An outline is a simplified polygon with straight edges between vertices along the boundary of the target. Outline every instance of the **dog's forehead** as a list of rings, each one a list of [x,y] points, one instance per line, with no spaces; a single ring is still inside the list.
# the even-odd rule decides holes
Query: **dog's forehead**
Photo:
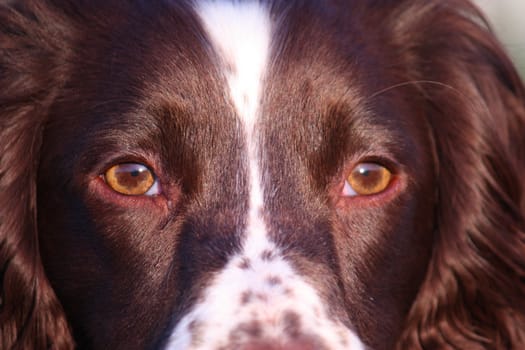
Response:
[[[266,70],[271,41],[271,22],[268,11],[263,4],[256,2],[240,3],[218,2],[200,2],[197,6],[197,12],[200,17],[217,53],[220,58],[223,71],[228,83],[230,96],[240,117],[249,129],[253,126],[257,116],[262,82]]]
[[[229,95],[243,125],[248,155],[249,189],[249,209],[247,230],[252,243],[248,250],[267,245],[266,240],[266,227],[261,215],[263,207],[263,190],[261,184],[260,162],[257,155],[258,146],[255,125],[260,112],[261,93],[264,76],[267,68],[271,39],[271,23],[268,10],[261,2],[232,3],[228,2],[212,2],[205,1],[198,3],[196,10],[201,19],[215,49],[218,55],[227,82]]]
[[[242,151],[246,170],[248,202],[246,220],[244,248],[248,256],[258,256],[267,248],[274,249],[272,241],[282,240],[282,235],[277,239],[275,232],[288,225],[288,230],[296,230],[300,225],[295,215],[314,218],[318,215],[300,213],[314,207],[318,214],[320,207],[303,205],[316,200],[309,193],[308,172],[304,161],[299,160],[310,150],[318,146],[322,137],[318,118],[321,113],[310,110],[320,108],[314,101],[322,91],[311,91],[323,85],[318,83],[305,94],[303,103],[292,103],[304,110],[288,111],[287,107],[293,99],[299,99],[306,89],[302,86],[316,79],[309,76],[296,76],[307,69],[313,69],[319,63],[310,57],[305,58],[306,64],[299,64],[291,69],[287,68],[282,52],[283,45],[293,33],[282,24],[292,19],[286,9],[271,8],[269,2],[253,1],[204,1],[195,2],[194,10],[203,27],[204,43],[209,44],[209,55],[214,58],[214,64],[222,79],[217,79],[229,105],[240,124],[240,132],[226,137],[241,137],[243,146]],[[331,82],[331,93],[335,96],[340,82],[335,78]],[[345,87],[345,92],[351,95],[351,88]],[[308,226],[314,226],[319,223],[303,223]]]

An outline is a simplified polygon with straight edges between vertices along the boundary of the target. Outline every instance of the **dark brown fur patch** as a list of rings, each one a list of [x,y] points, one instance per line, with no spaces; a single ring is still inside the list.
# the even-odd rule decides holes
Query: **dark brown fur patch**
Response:
[[[261,259],[268,262],[273,261],[275,258],[275,253],[270,250],[264,250],[261,254]]]
[[[269,276],[266,278],[266,282],[271,286],[276,286],[282,284],[282,279],[280,277],[276,276]]]
[[[241,260],[241,261],[238,266],[241,269],[245,270],[251,268],[251,262],[249,258],[245,257],[244,256]]]

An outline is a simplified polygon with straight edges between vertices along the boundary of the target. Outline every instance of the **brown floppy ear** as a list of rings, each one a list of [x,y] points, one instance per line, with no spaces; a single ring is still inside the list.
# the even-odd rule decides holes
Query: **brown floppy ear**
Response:
[[[65,65],[58,62],[65,53],[63,46],[65,41],[57,36],[65,29],[57,27],[63,21],[52,11],[44,7],[44,1],[29,1],[21,5],[0,5],[0,349],[70,349],[74,347],[71,335],[61,306],[47,280],[39,257],[36,198],[36,179],[42,130],[47,112],[59,83],[65,76]]]
[[[453,0],[449,1],[406,1],[406,8],[396,14],[392,22],[394,38],[411,82],[417,86],[420,101],[426,108],[426,113],[435,141],[439,200],[436,205],[435,246],[425,281],[408,317],[404,332],[398,344],[398,349],[525,349],[525,90],[513,66],[475,8],[466,1]]]

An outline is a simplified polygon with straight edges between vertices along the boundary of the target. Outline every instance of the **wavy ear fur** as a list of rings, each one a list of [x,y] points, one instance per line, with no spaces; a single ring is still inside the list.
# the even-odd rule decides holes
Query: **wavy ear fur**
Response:
[[[72,338],[62,309],[45,276],[39,255],[36,198],[36,178],[42,129],[44,125],[47,111],[61,82],[65,81],[66,69],[64,57],[68,54],[65,43],[69,28],[60,25],[65,21],[56,15],[60,11],[53,11],[44,6],[44,1],[35,0],[16,5],[0,5],[0,349],[73,349]]]
[[[525,90],[514,68],[475,7],[463,1],[408,1],[404,12],[395,14],[392,22],[400,56],[409,70],[408,74],[418,87],[421,102],[427,106],[426,114],[433,131],[435,141],[439,199],[436,205],[435,248],[426,279],[407,320],[406,329],[398,345],[398,349],[525,349]]]
[[[392,14],[391,29],[402,67],[411,67],[405,74],[416,84],[435,138],[439,201],[436,205],[436,243],[426,279],[406,322],[405,331],[398,344],[398,349],[525,349],[525,187],[523,179],[525,172],[525,90],[510,62],[492,35],[484,28],[482,18],[474,8],[463,1],[406,1],[406,8]],[[36,216],[36,178],[42,129],[45,125],[47,112],[59,87],[67,81],[68,42],[72,40],[72,28],[60,14],[67,5],[53,11],[51,1],[29,0],[20,5],[0,5],[0,349],[68,349],[74,346],[64,313],[46,278],[39,258]]]

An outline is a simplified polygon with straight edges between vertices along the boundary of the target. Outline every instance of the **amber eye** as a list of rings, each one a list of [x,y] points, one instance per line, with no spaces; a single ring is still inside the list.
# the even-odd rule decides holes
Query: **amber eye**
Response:
[[[347,178],[343,190],[343,195],[348,196],[356,196],[361,195],[363,196],[376,194],[385,190],[389,185],[392,179],[392,173],[385,167],[375,163],[360,163],[353,169]]]
[[[144,165],[136,163],[121,163],[113,166],[106,171],[103,177],[110,188],[117,192],[126,195],[153,195],[158,194],[158,187],[153,173],[149,168]]]

